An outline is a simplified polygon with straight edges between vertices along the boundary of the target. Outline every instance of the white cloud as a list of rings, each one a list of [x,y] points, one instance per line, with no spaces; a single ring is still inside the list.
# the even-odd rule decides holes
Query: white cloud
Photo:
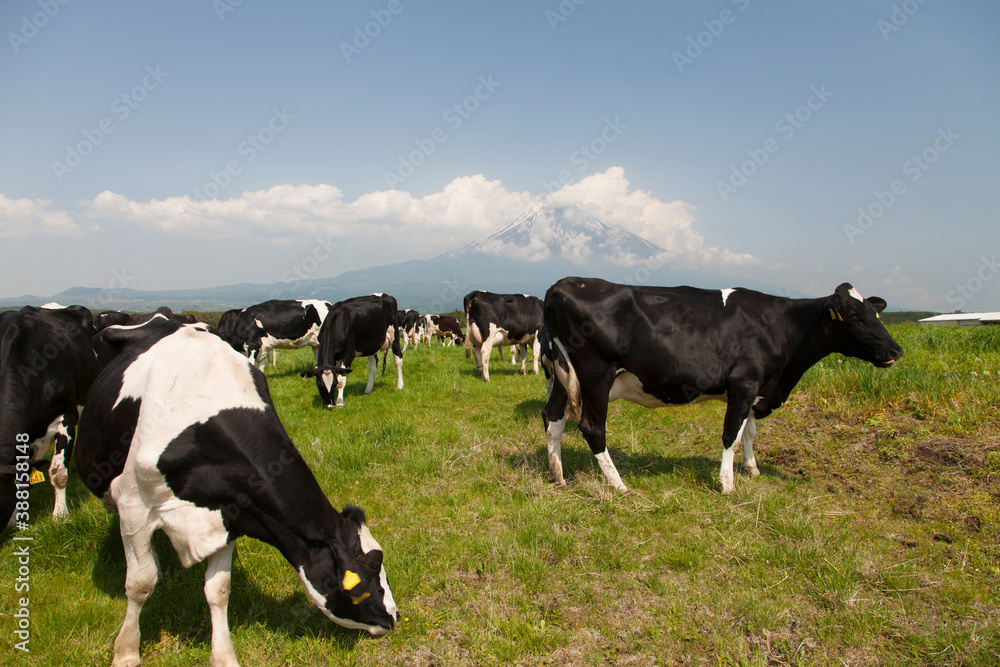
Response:
[[[71,236],[80,236],[83,232],[66,211],[51,210],[52,200],[20,198],[22,199],[10,199],[0,193],[0,238],[17,238],[32,235]]]
[[[107,190],[81,203],[76,216],[100,224],[133,225],[145,232],[199,239],[245,239],[281,245],[320,236],[375,240],[388,260],[427,257],[475,241],[537,206],[557,206],[569,211],[569,215],[599,219],[620,226],[667,249],[663,259],[680,266],[723,268],[758,263],[752,256],[705,246],[703,237],[694,230],[694,206],[682,201],[662,202],[649,192],[631,189],[622,167],[614,167],[544,196],[507,190],[500,181],[477,175],[456,178],[439,191],[419,198],[399,190],[375,191],[345,202],[343,190],[331,185],[277,185],[265,190],[247,191],[230,199],[196,201],[187,195],[140,202]],[[585,234],[563,241],[562,255],[583,263],[596,250],[588,245],[590,237]],[[66,211],[47,212],[45,227],[52,233],[80,234],[81,230]],[[551,252],[546,239],[540,238],[522,248],[505,250],[533,260],[544,260]],[[41,219],[47,202],[34,201],[33,219]],[[622,257],[622,264],[636,264],[636,257]],[[25,222],[15,226],[29,228]]]

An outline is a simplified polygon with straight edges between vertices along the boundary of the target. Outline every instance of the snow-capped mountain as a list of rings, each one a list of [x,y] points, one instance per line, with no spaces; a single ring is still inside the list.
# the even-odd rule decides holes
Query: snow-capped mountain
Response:
[[[537,206],[506,225],[493,231],[485,237],[440,257],[444,258],[465,255],[482,255],[531,262],[562,260],[581,266],[590,266],[594,264],[631,265],[648,261],[664,253],[664,249],[619,226],[607,223],[596,218],[584,216],[574,209]]]

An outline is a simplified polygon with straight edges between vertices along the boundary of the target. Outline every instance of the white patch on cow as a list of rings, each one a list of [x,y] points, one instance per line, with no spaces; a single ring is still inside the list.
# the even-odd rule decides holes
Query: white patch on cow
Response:
[[[398,617],[398,607],[395,602],[391,591],[388,584],[386,572],[384,566],[380,569],[380,584],[384,593],[383,602],[387,612],[392,616],[395,621]],[[366,524],[362,524],[359,533],[362,549],[366,554],[373,550],[384,551],[380,545],[371,534]]]
[[[149,518],[146,522],[161,526],[169,537],[183,565],[188,568],[224,547],[228,537],[220,511],[207,509],[175,497],[156,465],[164,451],[178,435],[193,424],[203,423],[226,409],[239,408],[263,411],[268,407],[258,394],[249,362],[214,335],[187,328],[182,328],[160,340],[137,358],[123,373],[121,390],[114,406],[129,398],[142,400],[134,434],[122,474],[113,480],[111,486],[112,495],[117,505],[123,499],[138,499]]]
[[[628,490],[622,481],[618,472],[611,459],[609,452],[605,449],[604,451],[594,456],[607,482],[617,490],[627,494]]]
[[[321,376],[321,380],[325,388],[327,393],[332,393],[334,385],[334,374],[332,370],[327,369],[322,372]]]
[[[849,291],[849,295],[861,302],[864,302],[864,298],[853,286]]]
[[[664,407],[667,405],[657,398],[643,391],[641,381],[632,373],[623,369],[619,369],[609,394],[609,402],[620,399],[624,399],[648,408]]]
[[[725,306],[729,297],[732,293],[737,290],[733,288],[726,288],[721,290],[723,305]]]
[[[326,616],[339,625],[349,629],[365,630],[374,636],[380,636],[388,633],[388,629],[378,626],[372,626],[364,624],[348,619],[343,619],[336,616],[329,611],[326,607],[326,596],[322,595],[312,584],[307,577],[304,568],[300,566],[298,570],[298,574],[307,592],[317,606]]]
[[[380,297],[384,296],[384,293],[374,292],[371,295],[371,296]]]

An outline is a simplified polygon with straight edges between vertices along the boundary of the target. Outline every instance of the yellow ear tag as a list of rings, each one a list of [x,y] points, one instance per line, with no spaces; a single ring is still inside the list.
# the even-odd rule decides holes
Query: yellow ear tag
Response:
[[[348,570],[345,573],[344,577],[342,581],[342,585],[345,590],[352,590],[361,580],[358,574]]]
[[[837,319],[840,321],[844,321],[842,315],[839,313],[837,313]]]
[[[32,485],[44,482],[45,481],[45,477],[44,473],[40,470],[36,468],[32,470],[29,476],[29,483]]]
[[[880,319],[880,315],[877,311],[876,313],[876,317],[879,319]]]
[[[365,592],[359,596],[350,596],[353,604],[358,605],[363,601],[369,597],[371,593]]]
[[[832,319],[836,319],[836,315],[833,309],[831,308],[829,311],[831,318]]]

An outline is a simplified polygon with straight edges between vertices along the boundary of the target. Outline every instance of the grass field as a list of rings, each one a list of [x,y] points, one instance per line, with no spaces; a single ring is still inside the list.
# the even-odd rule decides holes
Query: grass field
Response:
[[[893,369],[878,370],[854,360],[830,357],[810,371],[784,407],[758,425],[759,479],[738,476],[735,493],[723,497],[718,482],[723,404],[650,411],[624,402],[612,403],[608,437],[611,454],[632,494],[611,494],[575,426],[563,440],[567,488],[555,489],[546,481],[547,463],[539,413],[544,403],[544,380],[495,361],[485,384],[459,348],[426,347],[408,351],[404,360],[405,389],[396,392],[392,365],[369,396],[362,396],[367,364],[356,361],[342,410],[322,410],[314,383],[297,377],[311,362],[311,351],[283,352],[267,374],[279,415],[335,506],[358,504],[367,512],[372,532],[386,550],[385,567],[402,616],[394,632],[380,639],[336,627],[312,606],[292,569],[274,548],[245,538],[237,542],[229,616],[236,652],[244,665],[957,665],[996,666],[1000,657],[1000,328],[935,329],[900,324],[890,329],[906,353]],[[70,522],[53,524],[50,485],[33,486],[31,505],[29,593],[14,592],[18,566],[11,529],[0,540],[3,628],[2,665],[106,665],[125,610],[125,564],[116,520],[85,489],[71,470]],[[183,569],[163,535],[157,535],[163,577],[141,614],[144,665],[207,664],[211,624],[202,590],[204,565]],[[18,597],[30,597],[30,654],[13,649]]]

